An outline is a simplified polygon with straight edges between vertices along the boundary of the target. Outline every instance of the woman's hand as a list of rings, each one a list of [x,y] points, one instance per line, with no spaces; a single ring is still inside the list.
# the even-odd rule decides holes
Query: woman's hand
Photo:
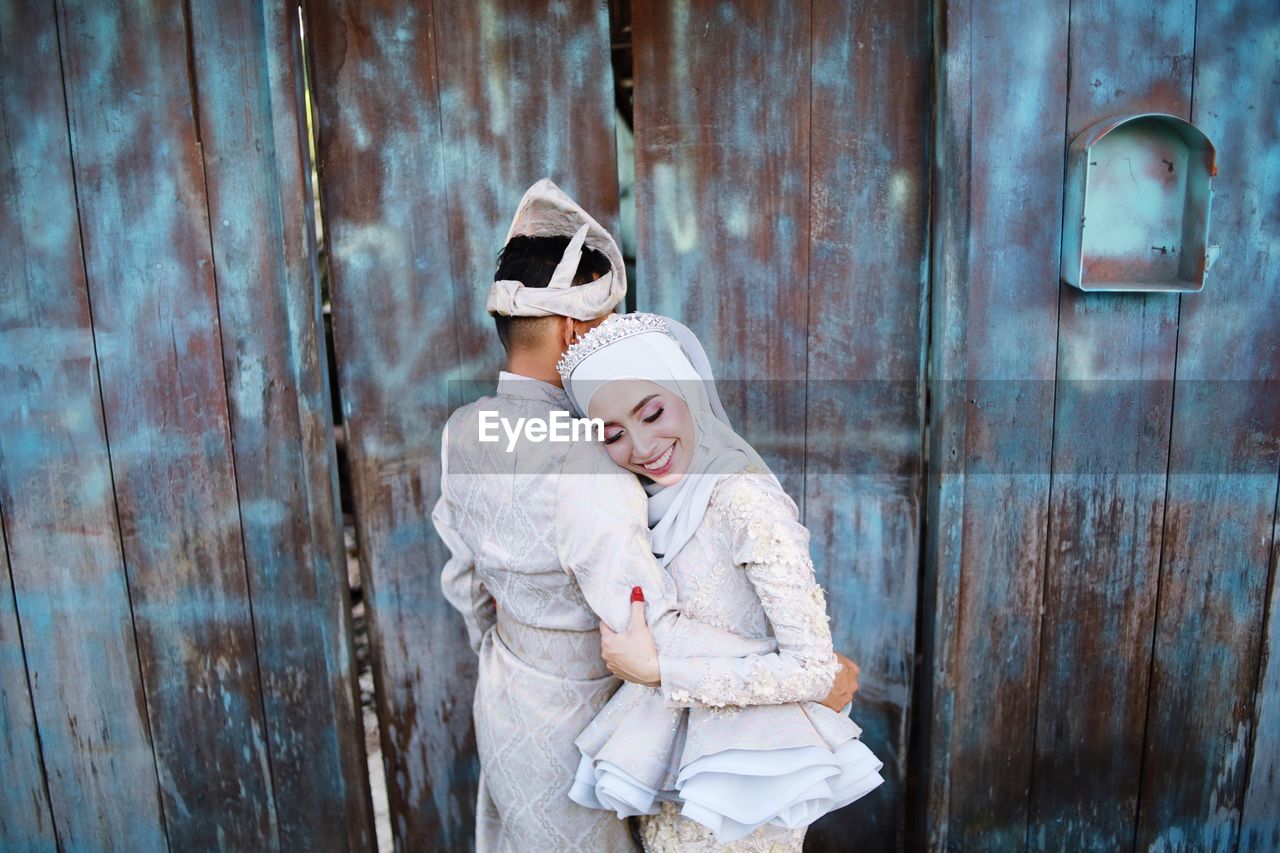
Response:
[[[660,672],[656,648],[645,617],[643,593],[637,586],[632,593],[630,620],[624,633],[615,632],[604,622],[600,621],[602,656],[609,670],[618,677],[630,682],[650,687],[660,686]]]
[[[844,708],[852,699],[858,688],[858,675],[860,671],[860,667],[850,659],[837,652],[836,656],[841,664],[841,669],[837,672],[831,693],[820,703],[838,712]]]

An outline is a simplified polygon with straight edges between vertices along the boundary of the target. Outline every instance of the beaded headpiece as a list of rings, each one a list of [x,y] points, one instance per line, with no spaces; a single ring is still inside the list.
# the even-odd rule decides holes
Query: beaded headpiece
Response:
[[[612,316],[596,327],[590,330],[576,342],[571,344],[555,366],[563,382],[568,383],[570,376],[579,363],[589,356],[602,348],[625,338],[640,334],[657,332],[672,336],[664,317],[649,313],[633,313]]]

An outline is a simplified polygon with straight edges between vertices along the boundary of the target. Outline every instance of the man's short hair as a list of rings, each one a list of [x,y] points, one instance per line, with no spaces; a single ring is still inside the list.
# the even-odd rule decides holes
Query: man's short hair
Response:
[[[570,241],[570,236],[516,236],[509,241],[500,253],[494,279],[520,281],[525,287],[546,288]],[[543,327],[553,317],[524,317],[494,316],[494,322],[499,337],[508,354],[514,349],[527,348],[538,344]],[[583,246],[581,259],[572,282],[574,286],[590,282],[609,272],[611,268],[608,258],[602,252]]]

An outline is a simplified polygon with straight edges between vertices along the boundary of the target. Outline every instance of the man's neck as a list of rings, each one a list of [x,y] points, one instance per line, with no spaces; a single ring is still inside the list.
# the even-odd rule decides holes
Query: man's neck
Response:
[[[548,365],[545,359],[539,356],[518,353],[508,357],[506,371],[524,377],[539,380],[563,388],[561,379],[553,364]]]

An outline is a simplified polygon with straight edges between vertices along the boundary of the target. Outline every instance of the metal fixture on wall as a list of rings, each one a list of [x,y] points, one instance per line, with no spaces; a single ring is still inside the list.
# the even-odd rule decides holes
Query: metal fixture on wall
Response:
[[[1062,281],[1086,291],[1195,292],[1202,290],[1207,273],[1217,255],[1218,247],[1207,244],[1213,179],[1217,172],[1215,147],[1198,127],[1174,115],[1143,113],[1105,119],[1084,131],[1070,145],[1067,164],[1062,243]]]

